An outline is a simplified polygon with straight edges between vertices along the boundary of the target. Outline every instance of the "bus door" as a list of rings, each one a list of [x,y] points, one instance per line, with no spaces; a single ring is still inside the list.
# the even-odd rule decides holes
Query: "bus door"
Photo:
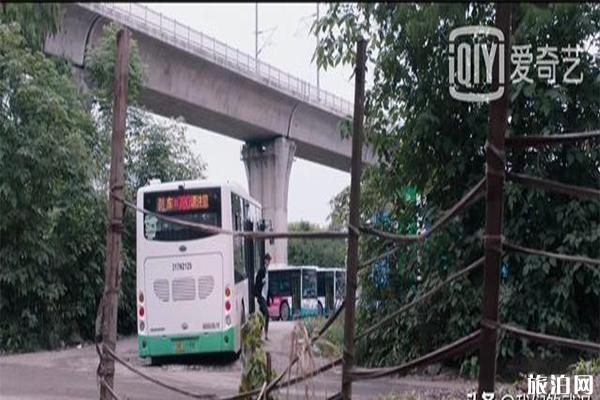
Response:
[[[301,272],[302,276],[302,288],[301,311],[301,316],[312,315],[318,314],[318,307],[317,284],[317,271],[313,269],[305,269],[303,268]]]
[[[334,271],[327,271],[324,276],[325,292],[325,302],[324,306],[327,312],[329,312],[335,308],[334,297]]]
[[[324,313],[327,313],[333,309],[334,309],[334,275],[333,271],[317,271],[317,287],[318,299],[321,304],[323,308]]]
[[[255,240],[250,238],[244,238],[244,247],[245,263],[246,275],[248,278],[248,296],[249,302],[247,310],[250,314],[254,312],[254,298],[253,294],[255,270],[256,269],[255,260],[256,260],[255,253]],[[248,232],[252,232],[254,229],[254,225],[252,221],[247,218],[244,222],[244,231]]]
[[[299,317],[301,314],[302,303],[301,292],[301,277],[300,270],[292,270],[288,272],[292,290],[292,309],[293,317]]]
[[[343,301],[345,297],[346,285],[346,271],[335,271],[335,304],[336,310],[340,306]]]

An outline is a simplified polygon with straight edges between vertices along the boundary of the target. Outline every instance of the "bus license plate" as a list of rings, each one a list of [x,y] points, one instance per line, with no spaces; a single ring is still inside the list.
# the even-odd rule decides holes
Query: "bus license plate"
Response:
[[[175,353],[177,354],[194,352],[195,348],[195,340],[193,339],[179,339],[174,342],[175,344]]]
[[[184,348],[184,342],[182,341],[176,341],[175,344],[176,349],[175,349],[177,354],[179,354],[183,352]]]

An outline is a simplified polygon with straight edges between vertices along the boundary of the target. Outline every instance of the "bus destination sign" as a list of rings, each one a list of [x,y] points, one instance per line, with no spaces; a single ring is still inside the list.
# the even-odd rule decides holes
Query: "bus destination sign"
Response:
[[[157,197],[156,210],[159,212],[182,211],[205,209],[209,208],[209,198],[207,194],[182,194],[184,195],[170,196],[161,196]]]

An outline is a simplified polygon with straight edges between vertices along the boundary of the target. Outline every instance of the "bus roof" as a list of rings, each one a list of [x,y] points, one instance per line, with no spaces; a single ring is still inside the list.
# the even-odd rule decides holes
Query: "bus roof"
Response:
[[[312,265],[295,266],[291,265],[283,264],[272,264],[269,266],[269,270],[277,271],[280,270],[295,270],[306,269],[315,270],[319,272],[332,272],[341,271],[345,272],[347,270],[344,268],[323,268],[318,266]]]
[[[321,272],[329,272],[344,271],[345,273],[346,269],[344,268],[339,267],[331,268],[324,268],[318,267],[318,271]]]
[[[284,264],[272,264],[268,267],[269,271],[285,271],[298,270],[303,269],[318,270],[318,267],[309,265],[303,266],[295,266]]]
[[[157,182],[153,180],[138,189],[138,194],[143,193],[153,192],[167,190],[178,190],[181,185],[186,189],[196,189],[218,187],[226,188],[243,197],[257,204],[261,204],[247,192],[246,189],[236,182],[227,180],[228,181],[222,181],[202,180],[196,179],[198,180],[183,180],[167,182]]]

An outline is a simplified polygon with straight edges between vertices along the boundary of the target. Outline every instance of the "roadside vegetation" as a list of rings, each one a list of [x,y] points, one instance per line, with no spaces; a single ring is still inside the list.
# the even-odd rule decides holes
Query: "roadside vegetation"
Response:
[[[343,342],[344,322],[343,313],[333,323],[319,340],[314,344],[315,348],[315,354],[323,357],[332,358],[342,357],[343,351]],[[302,321],[310,337],[316,334],[328,319],[324,317],[309,317],[311,318],[306,318]]]
[[[242,350],[241,348],[242,367],[241,382],[239,388],[239,393],[247,392],[256,389],[261,389],[265,382],[269,382],[276,377],[276,373],[273,369],[268,370],[266,350],[262,338],[262,334],[264,326],[264,318],[262,314],[257,312],[250,315],[246,324],[242,325],[241,336]],[[271,394],[268,399],[274,398]]]
[[[367,168],[362,179],[361,220],[398,235],[426,229],[484,176],[485,144],[488,133],[488,104],[457,102],[448,91],[448,36],[453,27],[493,24],[494,4],[422,4],[332,4],[312,30],[319,31],[320,45],[314,57],[323,68],[352,63],[358,36],[368,38],[368,69],[372,72],[373,85],[366,93],[365,140],[380,159],[380,164]],[[534,61],[539,47],[546,45],[557,47],[562,64],[557,65],[555,85],[540,78],[533,61],[527,73],[532,82],[522,80],[510,87],[508,136],[532,135],[587,131],[600,128],[600,60],[593,56],[600,42],[600,6],[596,4],[519,4],[513,7],[512,45],[530,45]],[[600,268],[508,252],[503,259],[499,319],[533,331],[597,342],[600,338]],[[411,245],[374,266],[362,277],[357,312],[357,330],[365,329],[448,276],[482,256],[482,238],[485,204],[481,201],[421,245]],[[479,270],[454,283],[425,304],[399,317],[396,322],[372,333],[357,343],[358,364],[377,367],[398,364],[429,352],[480,328],[483,272]],[[509,183],[505,186],[504,237],[520,245],[555,252],[600,258],[600,201],[581,201],[567,196],[525,189]],[[528,150],[507,151],[507,170],[584,187],[600,188],[600,149],[595,143]],[[500,335],[499,368],[533,359],[564,363],[580,353],[541,345],[526,340]],[[577,76],[582,75],[582,85],[562,82],[568,66],[559,50],[579,46]],[[348,189],[334,199],[332,221],[340,224],[348,219]],[[361,241],[360,256],[366,260],[393,246],[368,239]],[[476,352],[449,363],[474,377],[479,369]],[[406,195],[407,189],[416,189],[416,200]]]
[[[309,239],[296,239],[288,241],[288,265],[316,265],[323,268],[336,268],[345,267],[346,247],[346,242],[342,240],[330,239],[317,240]],[[298,232],[319,231],[324,230],[320,225],[306,221],[301,221],[297,222],[292,222],[287,225],[290,232]],[[340,226],[330,225],[328,229],[335,229]]]
[[[45,55],[41,50],[45,33],[55,32],[60,22],[60,4],[6,3],[0,10],[0,177],[0,329],[0,353],[50,348],[92,339],[98,301],[103,290],[108,170],[116,27],[108,26],[100,43],[86,58],[89,72],[85,79],[89,89],[84,93],[78,91],[73,83],[70,66],[66,61]],[[126,145],[126,194],[129,201],[134,199],[137,188],[153,177],[164,180],[204,178],[205,164],[192,153],[182,124],[177,121],[157,120],[137,103],[145,71],[133,41],[130,55],[129,100]],[[119,330],[122,335],[135,331],[135,215],[127,210],[124,221],[123,254],[119,317]]]

